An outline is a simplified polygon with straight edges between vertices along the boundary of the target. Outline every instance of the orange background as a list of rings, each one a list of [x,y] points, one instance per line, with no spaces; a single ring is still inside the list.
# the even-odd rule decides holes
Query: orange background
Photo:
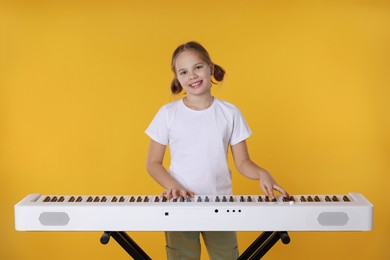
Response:
[[[289,232],[292,240],[288,246],[278,243],[268,254],[268,259],[390,259],[390,252],[387,247],[390,215],[387,191],[390,166],[390,98],[390,1],[384,1],[170,1],[42,1],[5,0],[0,3],[0,207],[0,258],[5,259],[130,259],[114,241],[103,247],[99,242],[100,232],[17,232],[14,228],[13,206],[28,194],[160,194],[161,188],[146,174],[145,161],[149,139],[143,133],[160,106],[174,99],[168,91],[172,75],[170,68],[170,55],[178,44],[194,39],[205,45],[215,62],[227,70],[226,82],[214,88],[215,95],[237,105],[245,116],[254,134],[248,141],[252,159],[270,171],[280,184],[292,194],[342,194],[354,191],[364,194],[375,206],[374,230],[370,232]],[[163,233],[143,233],[131,234],[153,259],[165,259]],[[258,183],[240,176],[231,164],[234,177],[234,193],[239,194],[260,194]],[[260,232],[239,232],[241,252],[255,239]]]

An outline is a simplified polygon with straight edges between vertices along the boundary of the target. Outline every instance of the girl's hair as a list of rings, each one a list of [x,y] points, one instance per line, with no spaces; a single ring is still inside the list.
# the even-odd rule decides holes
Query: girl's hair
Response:
[[[171,67],[172,70],[175,74],[175,76],[171,84],[171,92],[174,94],[179,94],[183,89],[181,85],[177,79],[176,74],[175,67],[176,59],[178,55],[185,51],[193,51],[197,53],[201,59],[205,62],[212,68],[213,74],[214,79],[218,82],[224,81],[225,70],[220,66],[212,62],[210,56],[205,48],[200,44],[194,41],[190,41],[177,47],[172,56]],[[213,80],[212,83],[217,84]]]

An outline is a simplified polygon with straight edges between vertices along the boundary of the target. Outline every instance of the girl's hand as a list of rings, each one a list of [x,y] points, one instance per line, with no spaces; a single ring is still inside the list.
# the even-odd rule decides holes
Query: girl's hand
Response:
[[[268,172],[264,171],[263,171],[259,179],[260,179],[260,187],[266,196],[271,197],[269,198],[273,199],[275,198],[274,191],[275,190],[279,191],[282,195],[284,197],[289,197],[288,193],[281,187],[280,187]]]
[[[187,198],[188,197],[192,198],[194,197],[194,193],[183,188],[171,188],[166,190],[161,193],[161,196],[167,198],[167,199],[171,199],[171,198],[175,199],[179,197]]]

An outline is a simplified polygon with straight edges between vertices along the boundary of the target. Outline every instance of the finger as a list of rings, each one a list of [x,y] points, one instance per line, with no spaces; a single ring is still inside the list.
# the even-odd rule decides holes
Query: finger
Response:
[[[172,190],[172,195],[175,200],[178,196],[178,193],[179,191],[175,189]]]
[[[280,186],[275,184],[274,187],[275,190],[279,191],[282,195],[283,197],[287,197],[289,196],[287,192],[281,187]]]
[[[273,191],[273,189],[268,187],[266,187],[268,191],[269,197],[271,197],[271,199],[274,199],[275,197]]]
[[[266,196],[269,196],[268,191],[265,185],[263,184],[261,184],[260,187],[263,192]]]

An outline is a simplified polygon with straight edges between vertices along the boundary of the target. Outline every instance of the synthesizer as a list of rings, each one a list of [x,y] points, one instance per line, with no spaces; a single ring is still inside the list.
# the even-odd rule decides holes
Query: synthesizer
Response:
[[[373,206],[361,193],[347,193],[349,194],[313,195],[294,195],[287,198],[280,197],[270,200],[267,196],[259,195],[199,195],[189,198],[167,199],[159,196],[149,195],[53,195],[31,194],[15,205],[15,229],[21,231],[368,231],[372,229],[373,221]]]

